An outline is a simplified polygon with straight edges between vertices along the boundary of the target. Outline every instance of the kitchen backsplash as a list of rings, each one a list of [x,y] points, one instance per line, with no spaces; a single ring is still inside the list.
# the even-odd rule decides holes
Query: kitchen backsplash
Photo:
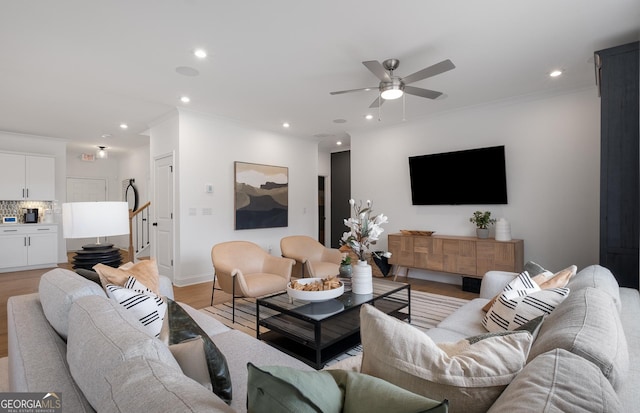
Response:
[[[43,222],[45,213],[44,211],[48,209],[53,209],[55,201],[0,201],[0,222],[3,217],[17,217],[19,223],[24,223],[24,213],[23,208],[39,208],[38,214],[39,222]]]

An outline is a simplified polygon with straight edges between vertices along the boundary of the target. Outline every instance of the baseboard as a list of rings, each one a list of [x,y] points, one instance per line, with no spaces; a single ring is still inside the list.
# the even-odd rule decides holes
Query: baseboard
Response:
[[[201,274],[179,279],[174,279],[173,284],[178,287],[182,287],[190,285],[213,281],[213,274]]]

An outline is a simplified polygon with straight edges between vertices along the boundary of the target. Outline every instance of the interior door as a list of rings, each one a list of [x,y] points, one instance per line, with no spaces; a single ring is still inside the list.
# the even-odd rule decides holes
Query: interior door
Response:
[[[66,183],[67,197],[66,202],[103,202],[107,200],[107,182],[105,178],[79,178],[67,177]],[[95,238],[86,238],[82,239],[66,239],[66,251],[74,251],[82,249],[82,245],[95,243]]]
[[[174,199],[173,158],[173,154],[158,158],[156,158],[154,164],[155,175],[154,192],[154,209],[155,216],[154,223],[156,242],[154,243],[155,249],[154,253],[158,268],[160,274],[169,277],[173,282],[174,276],[174,232],[173,221]]]

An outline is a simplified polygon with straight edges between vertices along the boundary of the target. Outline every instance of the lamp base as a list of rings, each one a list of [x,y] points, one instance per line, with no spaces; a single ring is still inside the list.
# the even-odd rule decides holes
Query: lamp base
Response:
[[[91,270],[96,264],[101,263],[116,268],[122,264],[122,259],[119,248],[113,248],[113,244],[87,244],[82,247],[82,250],[77,250],[72,262],[73,269],[82,268]]]

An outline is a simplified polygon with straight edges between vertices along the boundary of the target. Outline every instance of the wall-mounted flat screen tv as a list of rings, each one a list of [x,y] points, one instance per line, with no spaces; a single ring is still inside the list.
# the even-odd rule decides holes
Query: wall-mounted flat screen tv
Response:
[[[409,157],[410,180],[413,205],[459,205],[482,204],[507,204],[507,190],[504,146],[490,147]]]

